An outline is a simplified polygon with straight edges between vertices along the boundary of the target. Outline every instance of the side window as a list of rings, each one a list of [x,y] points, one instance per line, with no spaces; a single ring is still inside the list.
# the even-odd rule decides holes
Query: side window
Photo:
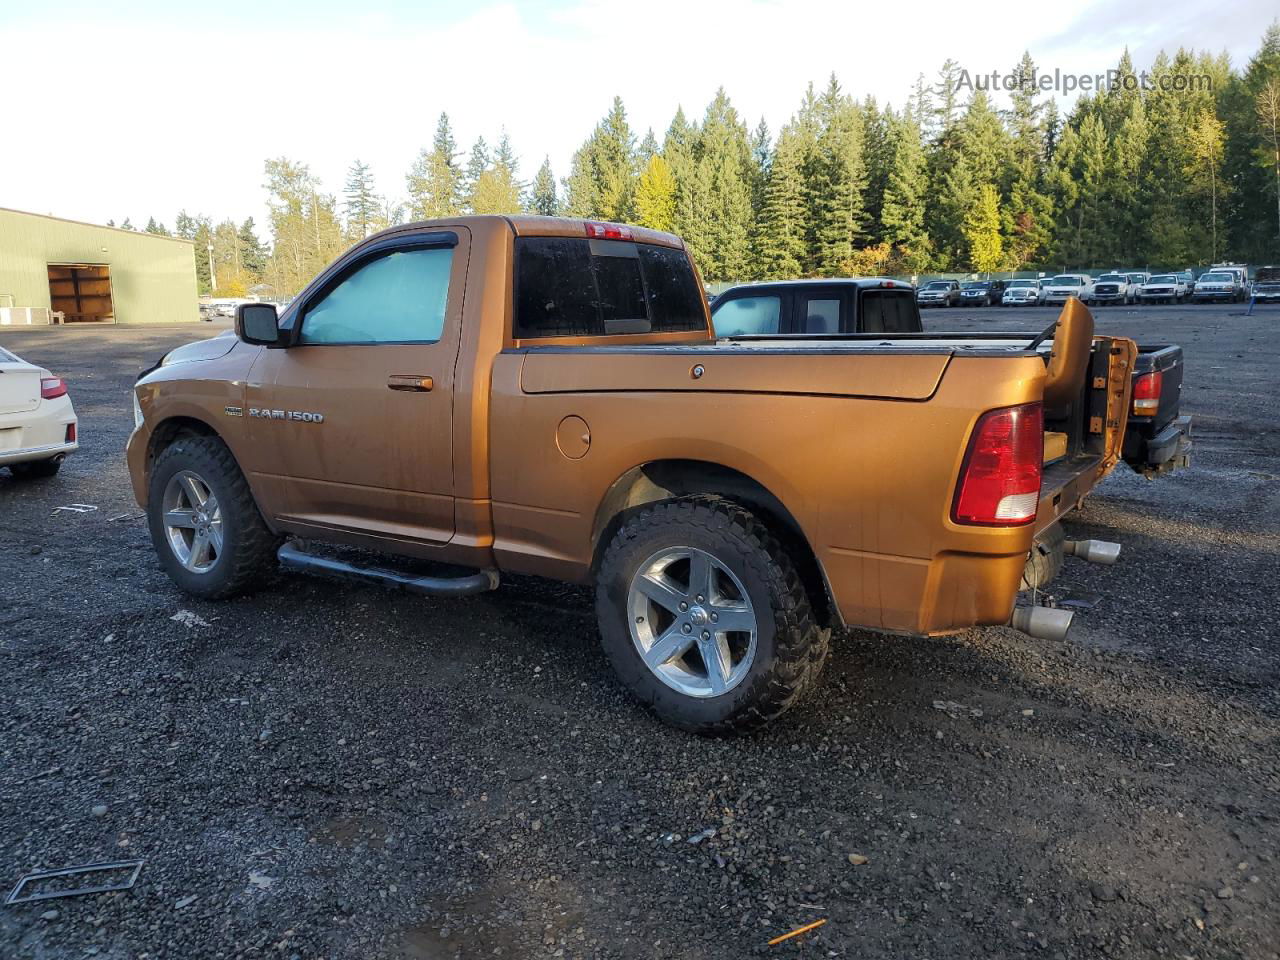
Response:
[[[867,290],[862,293],[860,301],[860,333],[908,333],[921,332],[922,328],[918,315],[914,296],[909,291]]]
[[[436,247],[392,251],[363,264],[331,288],[321,299],[309,306],[302,319],[299,343],[312,345],[335,344],[426,343],[438,341],[442,335],[453,253],[453,248]]]
[[[810,334],[832,334],[840,332],[840,310],[841,302],[839,298],[804,298],[799,298],[800,308],[797,313],[796,324],[798,332]]]
[[[727,337],[762,334],[775,334],[779,333],[780,306],[781,302],[779,296],[759,296],[755,297],[744,297],[718,302],[712,317],[715,332],[718,337]]]

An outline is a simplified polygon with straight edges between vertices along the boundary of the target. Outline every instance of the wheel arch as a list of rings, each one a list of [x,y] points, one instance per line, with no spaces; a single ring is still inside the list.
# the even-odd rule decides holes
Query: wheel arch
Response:
[[[812,608],[822,627],[836,626],[839,617],[827,577],[818,557],[802,527],[784,503],[762,483],[742,471],[713,462],[688,459],[662,459],[645,462],[629,469],[610,486],[597,508],[592,527],[592,573],[597,572],[604,553],[617,531],[628,517],[649,504],[684,496],[711,495],[731,500],[750,510],[769,526],[787,549],[802,575]]]
[[[173,415],[157,423],[153,429],[148,440],[146,461],[148,473],[157,456],[161,452],[177,439],[184,436],[211,436],[225,441],[214,427],[202,419],[187,415]]]

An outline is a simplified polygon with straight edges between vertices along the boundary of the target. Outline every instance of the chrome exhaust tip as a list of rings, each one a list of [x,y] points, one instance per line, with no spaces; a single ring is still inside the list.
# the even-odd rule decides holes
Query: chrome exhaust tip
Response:
[[[1015,607],[1009,623],[1013,628],[1038,639],[1057,641],[1065,640],[1074,618],[1074,613],[1070,611],[1036,605]]]
[[[1088,562],[1104,565],[1113,565],[1118,561],[1122,546],[1118,543],[1096,540],[1073,541],[1069,540],[1064,543],[1064,550],[1067,555],[1078,557]]]

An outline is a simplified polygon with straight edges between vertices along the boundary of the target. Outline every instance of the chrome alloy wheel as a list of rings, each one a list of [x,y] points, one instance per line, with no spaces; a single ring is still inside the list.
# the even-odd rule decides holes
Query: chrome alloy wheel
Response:
[[[198,574],[208,573],[217,565],[223,551],[223,522],[220,507],[207,482],[193,471],[184,470],[175,474],[167,483],[162,500],[163,522],[166,539],[174,555],[184,568]]]
[[[678,546],[658,551],[640,566],[629,587],[627,603],[631,638],[643,662],[664,684],[688,696],[704,698],[723,695],[741,683],[752,666],[757,646],[757,621],[750,598],[738,577],[716,557],[698,548]]]

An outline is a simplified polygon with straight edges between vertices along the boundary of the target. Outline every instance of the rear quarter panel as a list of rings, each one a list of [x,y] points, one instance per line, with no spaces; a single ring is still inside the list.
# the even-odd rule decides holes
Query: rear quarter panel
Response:
[[[706,375],[693,381],[690,356],[679,354],[617,355],[604,364],[591,352],[542,354],[507,351],[495,360],[491,416],[492,498],[496,555],[502,568],[583,581],[590,579],[596,511],[615,481],[634,468],[659,459],[694,460],[731,467],[760,483],[785,505],[814,549],[846,623],[917,633],[939,632],[1007,619],[1032,533],[1031,527],[994,529],[956,526],[948,516],[970,429],[984,410],[1039,399],[1045,367],[1037,357],[893,357],[784,358],[766,354],[737,358],[738,369],[717,373],[722,358],[705,357]],[[579,459],[570,459],[557,448],[557,428],[570,415],[584,419],[590,432],[590,449]],[[843,379],[823,370],[844,365]]]

